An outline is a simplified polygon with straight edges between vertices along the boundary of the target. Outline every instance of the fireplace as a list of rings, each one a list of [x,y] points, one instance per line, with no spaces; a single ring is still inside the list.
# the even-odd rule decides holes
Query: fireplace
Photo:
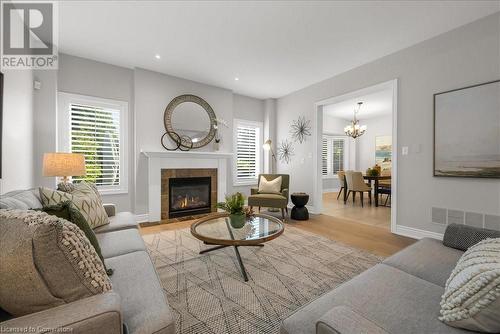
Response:
[[[199,218],[200,216],[212,212],[216,212],[217,194],[217,169],[205,168],[182,168],[178,169],[161,169],[161,219],[163,223],[167,223]]]
[[[211,177],[183,177],[181,178],[170,178],[169,181],[169,218],[175,218],[184,216],[201,214],[211,212]]]

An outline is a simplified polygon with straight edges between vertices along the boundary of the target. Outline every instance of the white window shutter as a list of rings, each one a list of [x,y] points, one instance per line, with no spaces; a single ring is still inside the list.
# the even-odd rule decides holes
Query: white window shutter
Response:
[[[86,168],[86,175],[81,177],[75,177],[72,179],[84,179],[94,183],[99,187],[110,187],[119,186],[121,178],[120,171],[120,110],[116,109],[96,107],[90,105],[76,104],[70,104],[70,148],[72,153],[80,153],[85,156]]]

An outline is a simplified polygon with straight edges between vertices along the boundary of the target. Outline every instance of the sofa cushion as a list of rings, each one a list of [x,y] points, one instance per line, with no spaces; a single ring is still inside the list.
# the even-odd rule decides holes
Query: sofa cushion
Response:
[[[108,218],[110,223],[105,225],[94,228],[94,232],[97,234],[106,232],[122,230],[127,229],[137,229],[138,225],[134,214],[129,212],[120,212]]]
[[[115,270],[111,278],[114,290],[120,295],[122,303],[122,309],[123,321],[127,326],[130,334],[141,333],[175,334],[175,320],[165,298],[164,293],[152,263],[147,253],[143,251],[139,251],[106,259],[106,264]]]
[[[463,252],[455,249],[444,246],[440,241],[428,238],[424,238],[410,246],[383,261],[384,264],[392,266],[410,274],[440,286],[444,287],[449,276]]]
[[[55,205],[68,200],[72,202],[85,218],[89,225],[93,228],[109,223],[109,219],[100,199],[95,193],[93,189],[86,183],[79,183],[74,185],[74,190],[70,193],[65,192],[42,187],[40,189],[40,195],[43,206],[48,206]]]
[[[345,306],[338,306],[333,308],[322,316],[316,324],[316,334],[327,334],[331,333],[354,334],[364,333],[375,334],[390,334],[383,329],[350,308]]]
[[[445,291],[441,303],[441,320],[452,326],[478,331],[492,333],[500,333],[500,238],[486,239],[471,247],[461,257],[446,284]]]
[[[254,206],[275,207],[282,207],[286,206],[287,202],[287,198],[281,195],[275,194],[256,194],[248,197],[248,205]]]
[[[0,200],[0,209],[17,209],[24,210],[33,209],[37,209],[42,207],[41,199],[40,198],[38,189],[32,189],[28,190],[22,190],[14,191],[1,195]]]
[[[431,333],[435,334],[446,333],[471,333],[466,331],[448,326],[438,320],[439,312],[439,302],[444,288],[411,275],[393,267],[383,264],[378,264],[351,280],[309,304],[301,308],[285,320],[282,325],[282,334],[315,334],[315,327],[318,320],[333,308],[337,306],[347,306],[364,318],[390,333],[399,333],[412,334]]]
[[[144,242],[137,229],[129,229],[125,230],[122,230],[104,233],[100,233],[96,235],[98,241],[101,248],[102,254],[105,259],[108,258],[125,254],[137,251],[143,251],[147,249]]]
[[[111,290],[111,285],[102,263],[93,247],[80,229],[75,225],[63,219],[37,211],[7,210],[1,209],[0,217],[0,306],[12,315],[19,316],[39,311]]]

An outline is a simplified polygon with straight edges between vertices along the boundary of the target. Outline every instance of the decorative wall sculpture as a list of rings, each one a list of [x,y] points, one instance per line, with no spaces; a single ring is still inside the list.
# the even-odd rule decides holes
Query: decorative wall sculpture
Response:
[[[310,120],[306,120],[305,116],[300,116],[298,119],[293,121],[291,127],[290,132],[293,139],[296,142],[302,143],[306,141],[306,137],[311,135],[311,131]]]

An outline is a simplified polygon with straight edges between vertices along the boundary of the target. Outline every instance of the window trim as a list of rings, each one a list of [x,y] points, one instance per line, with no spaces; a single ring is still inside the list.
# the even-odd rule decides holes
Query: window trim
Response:
[[[343,166],[343,170],[349,170],[350,148],[349,137],[344,135],[337,135],[325,133],[323,133],[321,139],[321,143],[323,143],[323,139],[327,138],[328,139],[333,140],[338,139],[342,139],[344,142],[344,153]],[[334,174],[332,173],[324,175],[322,173],[322,166],[321,168],[321,173],[322,179],[338,179],[338,174]]]
[[[128,102],[91,96],[70,93],[58,91],[58,115],[57,138],[57,152],[71,152],[69,131],[71,118],[69,110],[71,104],[89,104],[93,106],[104,108],[112,108],[120,110],[120,183],[119,187],[101,186],[98,187],[99,193],[104,195],[119,194],[128,194],[128,148]]]
[[[263,169],[263,147],[262,149],[263,141],[263,122],[246,120],[242,119],[234,118],[233,121],[233,149],[234,153],[233,164],[233,186],[250,186],[258,184],[258,175],[262,173]],[[256,176],[255,179],[242,181],[238,181],[237,176],[237,152],[238,154],[237,145],[237,127],[241,125],[251,126],[259,129],[258,142],[256,146],[257,156],[256,160],[257,160],[256,166],[257,166]]]

